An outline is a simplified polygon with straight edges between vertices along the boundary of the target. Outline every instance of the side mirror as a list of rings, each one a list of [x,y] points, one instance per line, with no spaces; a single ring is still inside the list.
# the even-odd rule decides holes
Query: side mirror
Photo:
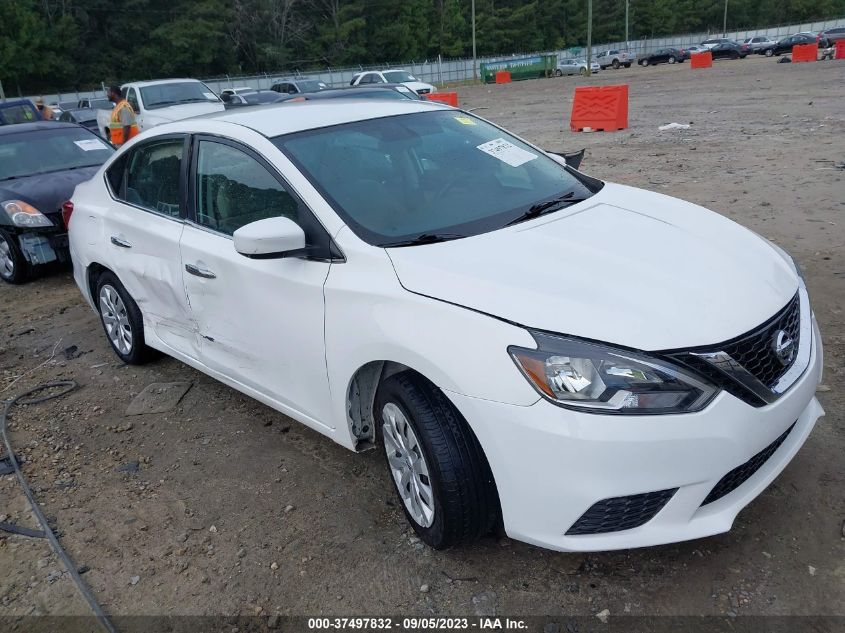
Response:
[[[235,251],[249,258],[260,259],[280,258],[288,256],[295,256],[297,251],[302,251],[306,245],[304,232],[301,227],[287,217],[274,217],[253,222],[238,229],[233,234]]]

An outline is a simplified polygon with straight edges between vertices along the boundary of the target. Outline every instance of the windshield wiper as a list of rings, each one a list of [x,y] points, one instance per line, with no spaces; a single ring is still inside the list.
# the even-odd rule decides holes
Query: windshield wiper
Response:
[[[414,246],[442,242],[467,237],[463,234],[445,233],[424,233],[414,238],[381,244],[380,246],[384,248],[395,247]]]
[[[556,211],[569,205],[584,201],[588,197],[574,197],[574,190],[560,196],[534,204],[526,211],[521,215],[505,224],[505,226],[509,226],[529,220],[551,212]]]

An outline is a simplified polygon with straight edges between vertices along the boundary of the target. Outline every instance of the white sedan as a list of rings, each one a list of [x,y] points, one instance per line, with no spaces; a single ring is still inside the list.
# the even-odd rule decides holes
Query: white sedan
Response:
[[[425,542],[439,549],[489,533],[499,522],[512,538],[559,550],[611,550],[679,541],[727,531],[738,513],[780,473],[799,449],[823,412],[814,394],[823,367],[820,337],[801,276],[791,258],[771,242],[713,212],[668,196],[597,180],[565,166],[564,161],[471,114],[429,102],[348,100],[284,104],[162,124],[127,143],[90,181],[78,186],[67,207],[74,276],[85,298],[100,315],[107,339],[122,361],[140,364],[162,351],[301,422],[355,452],[378,446],[409,522]]]

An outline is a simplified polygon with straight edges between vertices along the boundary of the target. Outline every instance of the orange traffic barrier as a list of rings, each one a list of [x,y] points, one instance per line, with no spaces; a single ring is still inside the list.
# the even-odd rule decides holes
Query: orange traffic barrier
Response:
[[[834,59],[845,59],[845,40],[840,40],[836,42],[835,48],[835,52]]]
[[[435,101],[445,103],[454,107],[458,107],[458,92],[438,92],[436,93],[429,93],[425,95],[426,99],[430,101]]]
[[[690,59],[691,63],[691,68],[695,69],[700,68],[708,68],[712,67],[712,54],[709,50],[705,52],[698,53],[691,55]]]
[[[506,71],[497,71],[495,77],[495,82],[498,84],[511,83],[511,76],[510,72],[505,70]]]
[[[813,62],[817,61],[818,53],[818,44],[801,44],[792,46],[792,63],[805,62]]]
[[[583,131],[589,129],[596,131],[614,131],[628,128],[628,85],[617,85],[615,86],[590,87],[584,86],[575,88],[570,124],[571,131]]]

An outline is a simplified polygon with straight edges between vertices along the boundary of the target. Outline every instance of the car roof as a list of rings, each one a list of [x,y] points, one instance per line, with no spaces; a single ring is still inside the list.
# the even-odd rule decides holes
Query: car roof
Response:
[[[155,85],[166,84],[190,82],[199,82],[201,81],[193,78],[172,78],[170,79],[155,80],[132,82],[126,82],[120,86],[122,87],[126,87],[131,85],[140,88]]]
[[[40,130],[50,130],[60,128],[76,128],[80,127],[76,123],[53,121],[36,121],[36,122],[12,124],[0,126],[0,136],[9,134]]]
[[[268,137],[273,137],[285,134],[335,125],[378,118],[436,110],[451,109],[440,103],[407,99],[383,101],[344,99],[339,100],[325,99],[326,100],[292,101],[268,105],[258,109],[236,109],[195,117],[191,120],[213,120],[240,125],[254,130]],[[180,122],[166,126],[169,128],[178,127]]]

